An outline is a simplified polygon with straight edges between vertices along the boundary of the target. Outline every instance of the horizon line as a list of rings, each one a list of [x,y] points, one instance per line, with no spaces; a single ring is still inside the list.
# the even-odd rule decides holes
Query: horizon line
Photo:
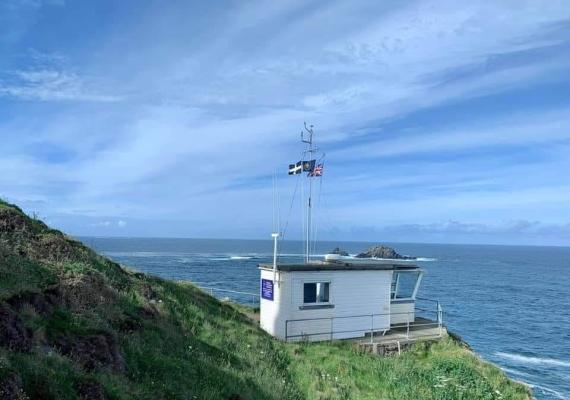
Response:
[[[553,244],[549,245],[535,244],[515,244],[493,243],[458,243],[436,242],[381,241],[359,240],[335,240],[328,239],[326,240],[317,240],[316,243],[367,243],[380,245],[382,244],[427,245],[467,246],[484,246],[507,247],[543,247],[566,248],[570,248],[570,245],[557,245]],[[111,236],[67,235],[74,238],[97,239],[114,239],[123,240],[138,239],[161,240],[201,240],[230,241],[263,241],[272,242],[271,238],[264,239],[256,238],[218,238],[196,237],[180,237],[160,236],[156,237],[152,236]],[[304,240],[298,239],[282,239],[282,241],[289,242],[304,242]]]

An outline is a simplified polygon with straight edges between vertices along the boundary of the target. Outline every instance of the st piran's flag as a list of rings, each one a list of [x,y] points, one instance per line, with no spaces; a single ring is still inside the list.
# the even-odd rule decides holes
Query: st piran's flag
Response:
[[[316,160],[311,160],[309,161],[300,161],[294,164],[290,164],[289,166],[289,170],[288,174],[290,175],[294,175],[299,174],[303,172],[307,172],[312,173],[315,168]]]
[[[291,163],[289,166],[289,170],[288,174],[290,175],[294,175],[299,174],[303,172],[302,164],[304,164],[300,161],[292,165]]]

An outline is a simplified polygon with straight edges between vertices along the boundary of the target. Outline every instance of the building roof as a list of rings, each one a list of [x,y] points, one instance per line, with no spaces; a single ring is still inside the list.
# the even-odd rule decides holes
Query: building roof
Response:
[[[396,263],[360,263],[338,262],[316,262],[312,263],[284,264],[277,264],[277,270],[289,272],[290,271],[341,271],[386,270],[415,270],[420,268],[417,265],[408,263],[404,264]],[[259,264],[259,269],[273,270],[273,264]]]

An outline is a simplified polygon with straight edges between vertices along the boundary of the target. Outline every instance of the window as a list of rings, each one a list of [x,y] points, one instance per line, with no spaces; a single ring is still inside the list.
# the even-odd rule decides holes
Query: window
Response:
[[[318,303],[328,303],[329,301],[330,282],[318,282],[316,283],[304,283],[303,290],[303,300],[305,304]]]
[[[420,275],[420,271],[399,271],[393,273],[393,276],[391,288],[391,299],[413,299],[415,289]]]

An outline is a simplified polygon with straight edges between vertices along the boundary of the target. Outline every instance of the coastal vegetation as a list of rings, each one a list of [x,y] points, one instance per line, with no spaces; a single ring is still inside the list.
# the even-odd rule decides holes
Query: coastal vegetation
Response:
[[[381,357],[362,352],[349,342],[321,343],[284,343],[274,339],[261,330],[248,315],[252,311],[240,305],[218,301],[190,283],[168,281],[127,269],[99,255],[79,242],[33,218],[28,217],[16,206],[0,201],[0,399],[13,399],[263,399],[529,399],[531,394],[526,386],[509,380],[500,369],[481,360],[459,341],[449,338],[435,344],[420,343],[401,356]]]

